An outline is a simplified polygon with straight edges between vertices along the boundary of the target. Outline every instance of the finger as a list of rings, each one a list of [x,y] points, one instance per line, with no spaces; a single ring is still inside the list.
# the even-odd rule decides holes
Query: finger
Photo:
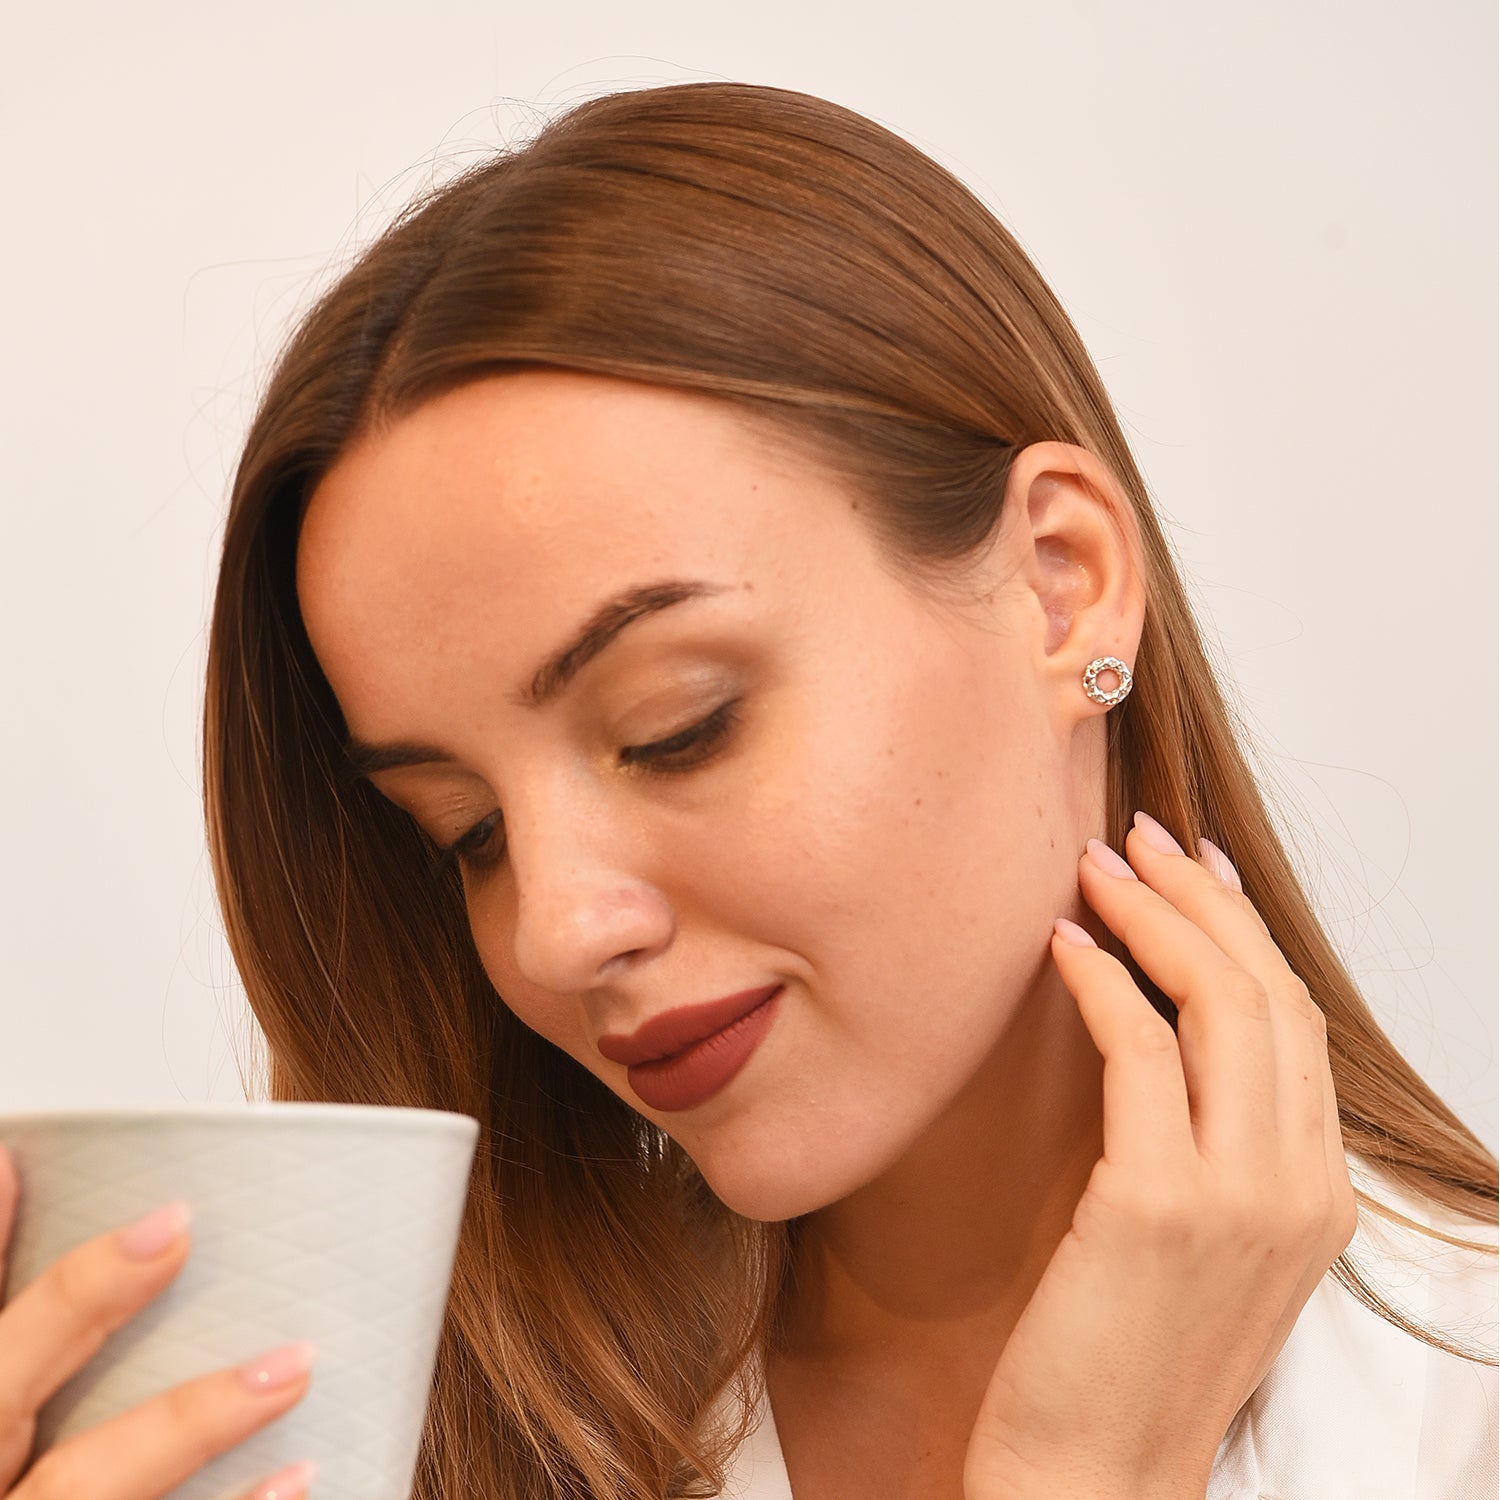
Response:
[[[1330,1264],[1348,1246],[1358,1228],[1358,1204],[1350,1177],[1349,1164],[1342,1135],[1338,1100],[1333,1080],[1328,1044],[1326,1020],[1315,999],[1309,996],[1311,1029],[1315,1038],[1315,1072],[1321,1081],[1320,1115],[1322,1148],[1332,1194]],[[1239,876],[1226,856],[1206,839],[1199,839],[1203,864],[1236,892],[1244,890]]]
[[[176,1387],[44,1453],[7,1500],[48,1500],[57,1496],[88,1495],[91,1500],[158,1500],[210,1461],[283,1414],[300,1400],[309,1388],[311,1345],[304,1343],[273,1352],[283,1357],[279,1363],[268,1354],[237,1368],[217,1371]]]
[[[1198,1152],[1220,1166],[1230,1163],[1263,1177],[1272,1171],[1276,1121],[1276,1062],[1267,994],[1255,978],[1226,955],[1208,935],[1097,840],[1091,840],[1079,864],[1079,887],[1090,905],[1127,946],[1138,965],[1178,1005],[1177,1039]]]
[[[1181,1173],[1196,1165],[1188,1096],[1177,1040],[1170,1024],[1154,1009],[1121,962],[1095,945],[1079,946],[1055,929],[1050,949],[1061,979],[1076,1000],[1081,1016],[1103,1060],[1103,1148],[1106,1161],[1154,1177],[1158,1171]]]
[[[184,1229],[152,1255],[132,1259],[122,1247],[129,1228],[89,1239],[60,1257],[0,1310],[0,1491],[22,1470],[32,1447],[36,1415],[47,1400],[97,1352],[105,1339],[169,1285],[187,1259],[190,1237]]]
[[[239,1500],[299,1500],[306,1495],[310,1483],[316,1472],[316,1464],[311,1461],[302,1461],[279,1470],[275,1474],[267,1477],[242,1496]]]
[[[1246,895],[1203,862],[1187,857],[1164,830],[1160,830],[1174,846],[1169,852],[1155,848],[1151,838],[1161,826],[1142,813],[1136,813],[1137,823],[1126,833],[1126,858],[1139,876],[1196,925],[1232,960],[1257,978],[1270,997],[1289,1001],[1300,1014],[1307,1015],[1305,986],[1291,968],[1253,903]]]
[[[1154,883],[1190,915],[1198,916],[1203,926],[1257,973],[1268,990],[1277,1062],[1277,1120],[1283,1172],[1280,1209],[1312,1231],[1312,1247],[1288,1302],[1287,1317],[1263,1350],[1261,1374],[1279,1351],[1293,1323],[1335,1259],[1350,1243],[1358,1224],[1357,1206],[1344,1149],[1323,1016],[1244,895],[1236,872],[1222,853],[1202,844],[1203,865],[1214,878],[1206,883],[1192,861],[1160,849],[1152,819],[1138,812],[1133,836],[1126,836],[1134,862],[1155,869]]]
[[[1304,1161],[1323,1149],[1325,1126],[1320,1071],[1324,1055],[1318,1017],[1306,985],[1293,971],[1252,904],[1240,890],[1225,884],[1221,876],[1185,856],[1160,826],[1140,812],[1135,826],[1127,835],[1127,848],[1133,865],[1150,884],[1258,981],[1268,998],[1276,1062],[1275,1127],[1284,1148]],[[1156,846],[1159,838],[1172,846],[1173,852],[1165,852]]]
[[[1315,1157],[1327,1157],[1329,1114],[1323,1076],[1327,1067],[1325,1027],[1306,985],[1292,969],[1251,902],[1240,890],[1237,877],[1225,858],[1225,874],[1185,856],[1170,835],[1144,813],[1136,813],[1136,824],[1125,839],[1131,864],[1149,884],[1208,935],[1220,949],[1254,976],[1268,995],[1275,1062],[1275,1127],[1284,1152],[1298,1164],[1310,1164]],[[1157,839],[1166,841],[1171,852],[1157,847]]]

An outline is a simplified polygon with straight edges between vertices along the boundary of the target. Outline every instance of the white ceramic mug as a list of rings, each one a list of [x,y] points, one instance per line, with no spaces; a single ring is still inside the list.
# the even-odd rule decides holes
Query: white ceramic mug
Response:
[[[40,1413],[35,1453],[130,1409],[167,1388],[302,1338],[319,1348],[309,1392],[289,1412],[212,1461],[170,1492],[169,1500],[232,1500],[265,1474],[306,1457],[319,1466],[312,1490],[322,1500],[409,1500],[478,1132],[473,1117],[436,1110],[329,1104],[247,1104],[0,1114],[0,1137],[18,1169],[19,1197],[0,1302],[8,1301],[67,1250],[179,1198],[192,1207],[192,1247],[184,1267],[164,1291],[111,1337]]]

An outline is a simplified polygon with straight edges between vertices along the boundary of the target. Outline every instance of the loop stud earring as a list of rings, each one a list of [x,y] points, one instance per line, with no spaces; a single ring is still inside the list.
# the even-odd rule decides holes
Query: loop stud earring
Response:
[[[1131,691],[1133,680],[1130,668],[1119,658],[1112,656],[1105,656],[1096,659],[1089,664],[1083,675],[1083,687],[1090,699],[1108,708],[1120,703]],[[1110,691],[1105,691],[1098,686],[1097,678],[1103,671],[1113,671],[1118,677],[1117,687]]]

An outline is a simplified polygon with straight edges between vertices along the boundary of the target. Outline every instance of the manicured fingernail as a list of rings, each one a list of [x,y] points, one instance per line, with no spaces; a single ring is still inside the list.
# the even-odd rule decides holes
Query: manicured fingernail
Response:
[[[178,1240],[190,1221],[192,1212],[185,1202],[178,1201],[166,1205],[152,1212],[119,1232],[116,1243],[122,1254],[131,1260],[146,1260],[156,1257]]]
[[[1134,825],[1149,846],[1164,854],[1183,855],[1185,852],[1175,839],[1159,822],[1143,811],[1137,811],[1134,815]]]
[[[250,1500],[297,1500],[306,1494],[309,1485],[316,1472],[316,1464],[311,1461],[303,1461],[284,1468],[266,1480],[254,1493]]]
[[[1054,928],[1057,934],[1070,944],[1080,946],[1097,946],[1095,940],[1083,927],[1067,918],[1056,918],[1054,924]]]
[[[1098,868],[1114,877],[1137,879],[1135,873],[1124,859],[1100,840],[1092,838],[1087,841],[1086,849]]]
[[[1234,866],[1220,849],[1206,838],[1199,838],[1198,847],[1205,866],[1223,882],[1237,891],[1243,891],[1242,883]]]
[[[299,1378],[311,1368],[316,1358],[316,1347],[311,1341],[302,1340],[266,1352],[242,1365],[237,1372],[246,1389],[256,1392],[270,1391],[284,1386]]]

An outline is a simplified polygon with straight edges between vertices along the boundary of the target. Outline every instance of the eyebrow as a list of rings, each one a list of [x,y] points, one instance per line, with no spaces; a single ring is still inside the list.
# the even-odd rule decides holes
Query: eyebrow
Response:
[[[519,707],[540,708],[559,696],[578,672],[607,647],[629,624],[688,600],[724,593],[726,586],[698,580],[667,579],[628,587],[604,601],[566,644],[551,655],[533,675],[526,689],[510,697]],[[380,771],[421,764],[450,763],[457,758],[439,746],[413,741],[373,744],[350,735],[344,749],[357,775],[367,776]]]

